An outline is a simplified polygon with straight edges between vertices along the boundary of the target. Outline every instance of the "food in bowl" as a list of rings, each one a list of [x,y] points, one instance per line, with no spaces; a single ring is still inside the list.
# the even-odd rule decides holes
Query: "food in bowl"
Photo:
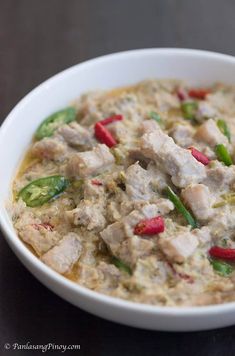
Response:
[[[235,225],[235,192],[234,140],[235,88],[224,84],[216,84],[208,88],[190,88],[181,80],[146,80],[134,86],[105,92],[100,91],[84,94],[70,106],[48,116],[38,128],[13,183],[13,201],[10,209],[15,229],[22,240],[44,263],[59,273],[79,284],[96,291],[113,296],[137,302],[167,306],[189,306],[222,303],[235,299],[233,263],[235,259],[234,229]]]

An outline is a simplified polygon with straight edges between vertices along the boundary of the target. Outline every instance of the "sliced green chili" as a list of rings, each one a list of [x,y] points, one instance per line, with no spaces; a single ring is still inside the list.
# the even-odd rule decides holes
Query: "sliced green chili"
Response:
[[[226,277],[230,275],[233,271],[233,267],[229,264],[225,262],[213,259],[214,260],[210,260],[210,262],[213,268],[216,272],[222,276]]]
[[[68,187],[69,181],[65,177],[57,175],[58,176],[51,176],[38,179],[33,181],[27,185],[19,192],[18,197],[23,199],[27,206],[31,207],[35,207],[40,206],[52,199],[62,192]]]
[[[183,215],[186,220],[192,227],[193,228],[197,228],[198,226],[197,222],[196,221],[189,211],[186,208],[180,199],[169,186],[166,189],[166,193],[168,197],[169,200],[171,200],[177,210]]]
[[[231,133],[226,122],[224,120],[220,119],[217,121],[217,125],[221,132],[227,137],[229,142],[231,142]]]
[[[70,123],[70,122],[75,120],[76,116],[76,112],[75,108],[71,107],[68,107],[53,114],[46,118],[41,124],[36,131],[35,136],[36,139],[39,140],[45,137],[50,137],[59,126]]]
[[[226,166],[229,166],[233,164],[232,159],[226,147],[222,144],[218,144],[215,148],[215,152],[216,154],[218,159],[223,162]]]
[[[182,109],[183,117],[186,119],[191,120],[195,119],[195,115],[198,107],[198,103],[195,101],[191,101],[189,102],[183,102],[181,105],[181,111]]]
[[[113,256],[112,259],[112,263],[119,269],[129,274],[130,276],[132,273],[131,268],[125,263],[116,257]]]
[[[160,115],[157,113],[153,111],[149,113],[150,118],[154,120],[158,123],[161,124],[162,123],[162,119]]]

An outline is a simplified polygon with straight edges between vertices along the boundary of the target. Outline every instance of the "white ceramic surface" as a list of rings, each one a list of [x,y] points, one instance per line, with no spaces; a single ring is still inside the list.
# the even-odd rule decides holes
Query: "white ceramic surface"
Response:
[[[90,60],[72,67],[51,78],[36,88],[20,101],[7,117],[0,130],[0,225],[8,243],[17,256],[33,275],[49,288],[66,300],[87,311],[104,318],[128,325],[149,329],[175,331],[188,331],[215,328],[231,325],[235,323],[235,303],[229,303],[222,305],[180,308],[160,307],[134,303],[102,295],[80,286],[66,279],[43,264],[26,248],[16,235],[5,207],[5,203],[9,197],[12,178],[38,124],[49,114],[67,105],[72,99],[89,90],[114,88],[120,86],[133,84],[147,78],[183,78],[193,85],[209,85],[216,81],[223,81],[228,83],[235,84],[235,57],[203,51],[183,49],[144,49],[113,54]]]

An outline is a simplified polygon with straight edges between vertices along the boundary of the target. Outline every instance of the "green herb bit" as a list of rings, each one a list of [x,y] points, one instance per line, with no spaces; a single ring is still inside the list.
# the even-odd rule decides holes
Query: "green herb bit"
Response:
[[[186,220],[192,227],[193,228],[197,228],[198,226],[197,222],[196,221],[189,211],[186,208],[180,199],[169,186],[166,189],[166,193],[168,197],[169,200],[171,200],[177,210],[183,215]]]
[[[36,131],[35,136],[36,140],[40,140],[45,137],[49,137],[52,136],[55,130],[64,124],[67,124],[75,120],[76,116],[76,112],[75,108],[71,107],[68,107],[53,114],[46,118],[40,125]]]
[[[181,108],[183,115],[185,119],[191,120],[195,119],[195,115],[198,107],[198,103],[195,101],[192,101],[188,102],[184,102],[181,104]]]
[[[226,122],[224,120],[220,119],[217,121],[217,125],[220,130],[228,139],[229,143],[231,143],[231,133]]]
[[[112,258],[112,263],[119,269],[129,274],[130,276],[132,273],[131,268],[125,263],[116,257],[114,255]]]
[[[226,147],[222,144],[217,144],[215,148],[215,152],[217,156],[217,158],[221,161],[227,166],[229,166],[233,164],[232,159]]]
[[[213,259],[214,260],[210,260],[210,262],[214,270],[219,274],[224,277],[226,277],[230,275],[233,271],[233,267],[229,264],[225,262]]]
[[[162,123],[162,119],[160,115],[157,113],[153,111],[149,113],[150,118],[154,120],[158,123],[161,124]]]

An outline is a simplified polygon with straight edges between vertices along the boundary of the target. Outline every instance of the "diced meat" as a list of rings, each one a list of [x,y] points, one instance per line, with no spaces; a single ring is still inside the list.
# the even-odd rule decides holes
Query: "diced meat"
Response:
[[[128,129],[123,122],[115,122],[108,125],[107,126],[107,127],[109,131],[115,139],[119,142],[128,142],[128,141],[130,138],[130,133]]]
[[[234,215],[234,209],[230,205],[226,205],[219,209],[215,209],[215,213],[213,217],[210,221],[208,225],[210,229],[211,233],[213,237],[213,240],[216,244],[216,242],[220,244],[222,239],[226,236],[229,237],[234,237],[235,222]]]
[[[86,226],[88,230],[94,230],[99,231],[103,229],[106,223],[106,221],[103,215],[104,211],[104,208],[98,204],[91,201],[86,200],[82,200],[78,206],[78,207],[74,209],[71,211],[67,211],[66,214],[70,220],[75,225],[79,225]]]
[[[57,130],[57,134],[58,134],[63,137],[63,138],[69,145],[74,146],[82,146],[86,145],[88,146],[91,144],[92,140],[91,132],[86,128],[80,125],[76,122],[73,122],[67,125],[64,125]]]
[[[84,192],[84,199],[87,200],[92,200],[103,199],[104,197],[104,186],[102,185],[97,185],[92,183],[93,180],[91,179],[92,180],[87,180],[85,181],[83,186]]]
[[[193,137],[194,131],[191,126],[187,125],[177,124],[170,130],[169,134],[179,146],[183,147],[187,147],[186,148],[192,145],[193,141]]]
[[[216,116],[218,116],[217,110],[215,110],[215,106],[214,108],[208,101],[203,101],[205,100],[198,102],[198,109],[196,113],[196,117],[197,121],[202,121],[206,118],[212,118]]]
[[[126,192],[128,196],[131,200],[149,200],[154,193],[151,188],[150,185],[151,178],[147,171],[141,167],[137,162],[136,164],[129,166],[126,172],[126,182],[125,180],[126,188]]]
[[[109,149],[105,144],[99,144],[91,151],[75,153],[70,159],[67,165],[66,169],[68,176],[76,176],[85,177],[96,174],[101,171],[107,168],[114,163],[114,158]]]
[[[120,278],[120,271],[115,265],[106,263],[107,262],[102,261],[98,264],[97,269],[100,274],[101,274],[102,278],[105,283],[106,286],[110,288],[115,288],[118,286],[118,282]]]
[[[123,261],[129,265],[134,266],[139,258],[142,258],[151,254],[154,246],[154,242],[151,240],[144,239],[137,236],[133,236],[133,237],[126,240],[121,244],[118,253],[118,257]]]
[[[144,255],[151,250],[153,246],[153,242],[148,240],[142,239],[134,235],[133,227],[140,221],[146,218],[151,218],[155,216],[159,215],[159,210],[156,204],[146,204],[138,210],[134,210],[128,215],[122,218],[121,220],[114,223],[105,228],[100,234],[102,238],[108,246],[112,253],[116,256],[122,259],[126,262],[131,264],[136,262],[137,256]],[[141,248],[143,249],[142,254],[141,253]]]
[[[212,196],[210,191],[208,187],[203,184],[192,184],[185,188],[182,192],[182,196],[187,205],[192,211],[195,217],[199,220],[205,221],[209,219],[212,215],[213,213],[213,209],[211,208],[212,202]]]
[[[100,274],[96,267],[90,265],[84,264],[79,261],[79,284],[83,285],[86,287],[90,288],[95,289],[100,286]]]
[[[164,237],[159,239],[159,245],[161,249],[163,252],[171,262],[175,262],[182,263],[189,257],[194,253],[198,245],[198,240],[196,236],[189,232],[184,232],[186,233],[179,234],[175,236]]]
[[[179,187],[185,187],[191,183],[196,183],[200,182],[205,178],[206,174],[205,167],[193,157],[189,151],[185,149],[180,147],[174,143],[173,139],[171,138],[160,130],[159,130],[152,133],[143,135],[141,139],[141,143],[142,153],[147,157],[151,159],[157,163],[161,165],[166,172],[171,175],[172,182]]]
[[[211,237],[212,239],[210,228],[208,226],[204,226],[200,229],[194,229],[192,233],[193,234],[197,237],[200,244],[203,245],[208,245],[211,241]]]
[[[217,161],[213,162],[213,167],[209,168],[207,171],[207,176],[203,183],[209,187],[211,192],[220,189],[220,190],[234,183],[235,181],[235,166],[233,165],[229,167],[225,166],[220,162]]]
[[[150,219],[156,216],[160,215],[160,211],[158,205],[156,204],[152,204],[146,203],[146,204],[142,206],[139,210],[135,210],[133,211],[128,215],[123,218],[123,220],[122,220],[125,226],[125,228],[129,227],[132,228],[139,222],[144,219]]]
[[[161,198],[157,200],[156,199],[155,203],[158,208],[158,212],[159,210],[160,215],[164,215],[169,213],[170,211],[174,210],[174,205],[169,199]]]
[[[195,138],[204,142],[212,146],[214,146],[218,144],[221,144],[228,145],[228,140],[226,136],[222,134],[218,127],[217,128],[216,122],[212,119],[208,119],[210,120],[205,121],[198,129],[195,135]]]
[[[169,184],[169,180],[170,182],[169,176],[158,167],[156,165],[154,162],[150,162],[147,167],[147,171],[148,173],[151,177],[151,184],[154,190],[156,189],[157,191],[162,192]]]
[[[140,126],[139,130],[142,135],[146,133],[150,133],[154,131],[159,129],[159,127],[158,123],[154,120],[144,120],[140,125]]]
[[[82,249],[82,245],[77,234],[73,233],[68,233],[59,243],[58,245],[54,247],[42,256],[41,258],[44,263],[59,273],[63,274],[68,272],[79,258],[81,254]]]
[[[31,246],[34,250],[39,256],[48,251],[52,247],[59,241],[61,237],[56,231],[52,231],[45,226],[40,219],[36,218],[30,213],[26,210],[21,216],[21,218],[16,224],[19,234],[23,241]]]
[[[31,151],[34,156],[43,159],[62,161],[68,153],[68,150],[67,145],[56,137],[48,138],[46,137],[39,141],[34,144]]]
[[[126,239],[126,236],[125,231],[124,231],[122,222],[119,222],[119,221],[110,225],[103,230],[100,234],[105,243],[107,244],[111,251],[114,255],[118,255],[118,251],[122,242]]]

